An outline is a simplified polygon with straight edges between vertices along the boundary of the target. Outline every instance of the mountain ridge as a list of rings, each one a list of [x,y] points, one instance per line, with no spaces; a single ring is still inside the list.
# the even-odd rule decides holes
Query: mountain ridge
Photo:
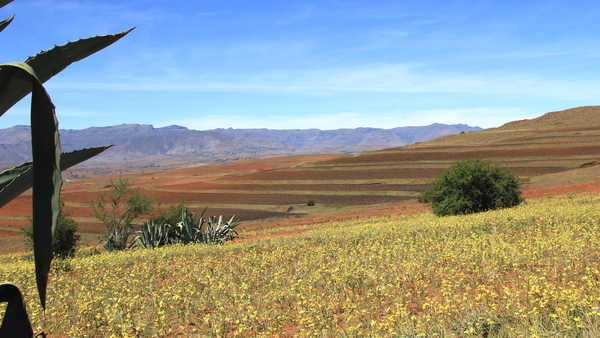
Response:
[[[60,129],[62,152],[111,144],[115,145],[102,154],[79,165],[79,167],[113,167],[128,168],[148,166],[185,164],[206,162],[210,163],[270,156],[297,155],[330,153],[335,154],[351,154],[426,141],[443,136],[466,132],[482,130],[482,128],[459,124],[449,125],[436,123],[428,126],[408,127],[399,127],[390,129],[372,128],[339,129],[335,130],[307,129],[233,129],[195,130],[175,125],[156,128],[151,125],[139,124],[125,124],[103,127],[92,127],[80,130],[68,129]],[[19,163],[31,160],[30,126],[20,125],[0,130],[0,163]]]

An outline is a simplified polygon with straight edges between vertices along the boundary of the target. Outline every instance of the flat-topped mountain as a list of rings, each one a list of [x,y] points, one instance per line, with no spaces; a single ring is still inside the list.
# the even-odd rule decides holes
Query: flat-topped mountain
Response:
[[[390,129],[368,128],[329,130],[310,129],[302,130],[236,129],[221,129],[200,131],[178,126],[155,128],[150,125],[128,124],[106,127],[94,127],[81,130],[60,130],[62,147],[64,152],[97,146],[113,144],[112,148],[80,165],[80,167],[134,167],[228,161],[239,159],[273,156],[329,153],[334,154],[350,154],[425,141],[447,135],[480,130],[481,128],[458,124],[454,125],[436,124],[419,127],[402,127]],[[0,162],[19,163],[31,160],[30,126],[16,126],[8,129],[0,129]]]

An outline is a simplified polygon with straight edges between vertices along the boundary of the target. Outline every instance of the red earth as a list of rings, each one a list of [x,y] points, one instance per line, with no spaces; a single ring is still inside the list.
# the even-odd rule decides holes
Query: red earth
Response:
[[[425,206],[416,203],[416,196],[424,191],[430,182],[458,159],[480,157],[501,163],[503,167],[519,176],[533,178],[571,173],[580,168],[594,167],[599,163],[600,147],[588,145],[587,137],[579,143],[565,142],[550,145],[546,143],[506,143],[477,146],[435,145],[410,146],[365,153],[353,156],[325,155],[278,157],[209,165],[194,165],[125,174],[121,171],[119,176],[72,179],[64,183],[61,197],[65,204],[64,211],[70,214],[79,224],[81,234],[101,234],[103,225],[93,217],[88,203],[95,199],[100,191],[108,191],[111,181],[121,177],[129,179],[132,185],[145,193],[153,195],[161,206],[156,210],[155,215],[171,204],[184,203],[197,214],[208,206],[205,216],[222,215],[226,218],[235,217],[243,222],[242,230],[255,230],[276,227],[290,227],[290,232],[297,225],[322,223],[353,218],[370,218],[424,210]],[[0,251],[19,249],[23,247],[23,237],[18,230],[28,223],[27,216],[31,215],[31,192],[26,192],[0,210]],[[594,176],[583,185],[567,180],[550,184],[541,181],[524,186],[524,197],[531,198],[541,195],[583,191],[594,192],[600,190],[598,177]],[[89,173],[89,169],[67,171],[66,177],[81,177]],[[316,200],[317,207],[306,207],[306,201]]]

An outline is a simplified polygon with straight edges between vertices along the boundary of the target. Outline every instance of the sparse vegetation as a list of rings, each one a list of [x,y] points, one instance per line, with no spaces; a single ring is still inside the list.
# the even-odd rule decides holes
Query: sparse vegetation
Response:
[[[123,252],[109,252],[90,257],[77,257],[67,264],[52,267],[73,274],[51,273],[52,300],[46,309],[45,297],[52,256],[60,249],[60,223],[69,215],[59,215],[60,171],[63,167],[53,110],[31,112],[46,117],[34,123],[47,137],[35,141],[44,153],[56,155],[48,161],[34,155],[35,167],[28,163],[2,177],[0,193],[4,205],[14,197],[5,194],[30,188],[20,180],[34,171],[34,217],[29,235],[35,243],[35,266],[41,305],[27,298],[27,307],[13,284],[0,284],[1,300],[9,299],[0,336],[33,337],[25,308],[30,309],[36,331],[47,330],[54,336],[115,337],[169,337],[173,336],[228,337],[272,336],[371,337],[519,337],[596,337],[600,331],[600,272],[599,261],[600,221],[597,197],[559,198],[542,200],[515,208],[457,217],[437,218],[427,214],[320,225],[308,233],[294,237],[215,246],[194,243],[224,243],[238,236],[234,219],[196,217],[182,204],[171,206],[159,219],[143,224],[139,239],[143,246],[158,249]],[[107,250],[127,248],[136,220],[153,210],[154,200],[120,180],[111,184],[110,194],[101,194],[91,205],[97,218],[105,224]],[[471,187],[465,191],[483,196],[490,191],[494,202],[480,209],[486,211],[520,204],[519,179],[486,172],[507,189],[486,190],[486,179],[470,181]],[[19,259],[18,253],[0,256],[0,274],[23,286],[23,295],[35,294],[31,271],[33,262]],[[0,70],[10,69],[4,79],[30,77],[36,100],[43,94],[41,71],[25,74],[22,66],[4,65]],[[474,213],[481,200],[467,203],[455,200],[465,197],[455,189],[454,203],[446,201],[444,210],[459,210],[458,214]],[[332,195],[311,192],[284,204],[301,205],[307,197],[318,198],[320,212]],[[370,171],[347,171],[369,181],[374,171],[389,180],[393,173],[386,167]],[[2,86],[5,98],[14,94],[11,85]],[[431,203],[436,193],[427,191],[421,199]],[[460,182],[469,175],[448,176],[456,182]],[[339,172],[329,171],[330,181],[340,177]],[[68,51],[61,62],[79,54]],[[512,191],[505,199],[496,192]],[[17,322],[22,334],[12,334]],[[310,199],[305,205],[314,206],[317,201]],[[72,256],[65,243],[65,256]],[[66,230],[72,240],[78,235]],[[52,240],[56,223],[57,241]],[[0,30],[11,21],[0,22]],[[101,48],[81,52],[88,55]],[[167,244],[189,244],[161,248]],[[53,64],[48,60],[31,63]],[[61,69],[50,67],[53,75]],[[308,172],[309,179],[320,177]],[[46,108],[52,106],[48,98]]]
[[[419,197],[419,201],[427,203],[431,205],[434,213],[439,216],[467,214],[516,206],[523,201],[521,194],[520,187],[522,180],[501,168],[481,159],[472,159],[458,162],[442,174],[437,180],[433,181],[428,189]]]
[[[62,212],[58,216],[55,235],[56,236],[53,250],[55,258],[59,258],[63,259],[67,258],[74,257],[81,236],[76,233],[79,228],[79,226],[70,215]],[[31,223],[26,227],[21,229],[26,239],[26,246],[33,251],[33,224]]]
[[[164,225],[168,225],[174,228],[182,219],[182,213],[187,209],[186,205],[182,202],[178,203],[172,204],[164,211],[158,216],[154,219],[154,223]]]
[[[27,304],[37,325],[66,336],[167,337],[180,335],[205,337],[310,336],[335,337],[596,337],[600,329],[600,269],[598,265],[600,234],[599,196],[589,195],[539,199],[511,208],[454,217],[436,217],[429,213],[306,226],[302,235],[222,245],[175,245],[156,249],[105,253],[89,257],[77,257],[70,262],[72,273],[52,275],[53,288],[70,292],[56,292],[45,313],[34,301]],[[16,259],[14,254],[0,257],[0,271],[26,286],[25,293],[34,293],[29,277],[32,263]]]
[[[216,217],[203,218],[206,208],[198,217],[187,209],[182,203],[178,205],[173,205],[157,220],[152,220],[144,224],[136,239],[139,246],[146,248],[164,246],[170,244],[194,244],[198,243],[211,244],[221,244],[239,237],[235,229],[241,222],[235,221],[233,216],[229,221],[224,221],[222,216]],[[179,222],[173,224],[171,213],[180,209]],[[163,219],[168,221],[162,223]]]
[[[147,215],[154,209],[155,200],[153,196],[142,193],[139,188],[132,188],[130,181],[124,178],[119,178],[117,182],[110,180],[110,192],[100,192],[95,200],[90,203],[93,216],[100,220],[104,226],[104,235],[103,240],[105,249],[109,251],[116,250],[123,250],[129,247],[129,236],[134,233],[134,222],[142,216]]]
[[[153,220],[151,220],[143,224],[140,231],[136,232],[139,234],[135,238],[136,244],[143,248],[156,248],[164,246],[170,244],[169,234],[171,227],[167,224],[159,223]]]

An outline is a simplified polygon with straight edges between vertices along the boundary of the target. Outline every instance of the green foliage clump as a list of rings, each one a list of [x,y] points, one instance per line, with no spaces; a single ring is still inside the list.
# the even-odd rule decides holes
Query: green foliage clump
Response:
[[[198,218],[193,212],[188,212],[187,207],[181,203],[177,205],[172,205],[162,214],[156,219],[145,223],[135,239],[137,245],[145,248],[158,247],[173,244],[210,243],[217,243],[221,244],[239,237],[235,229],[241,222],[235,221],[233,216],[229,221],[224,221],[222,216],[216,217],[203,218],[206,208]],[[180,210],[178,220],[173,226],[174,220],[174,212]]]
[[[419,197],[419,201],[430,204],[435,214],[439,216],[467,214],[516,206],[523,201],[520,188],[523,181],[509,172],[491,164],[491,162],[478,159],[472,159],[458,162],[451,167],[432,183],[428,189]]]
[[[182,213],[187,207],[182,203],[177,204],[172,204],[163,212],[157,217],[153,221],[157,224],[164,225],[168,225],[172,227],[176,226],[182,219]]]
[[[141,247],[146,248],[152,248],[161,247],[171,243],[170,242],[169,234],[171,227],[167,224],[156,223],[153,219],[148,222],[143,224],[140,231],[136,232],[139,234],[135,238],[135,244]]]
[[[313,199],[311,199],[307,201],[307,206],[314,206],[316,205],[316,201]]]
[[[121,178],[116,182],[110,180],[110,192],[100,192],[96,199],[90,203],[93,215],[103,223],[104,227],[104,248],[109,251],[126,249],[129,245],[129,236],[133,233],[134,223],[141,216],[149,214],[154,208],[155,199],[153,196],[144,194],[138,189],[133,189],[128,179]]]
[[[58,217],[55,235],[55,239],[53,252],[55,257],[63,259],[73,257],[77,250],[78,243],[80,239],[80,235],[76,233],[80,226],[67,214],[61,212]],[[33,223],[30,223],[27,227],[20,229],[26,238],[26,246],[33,251]]]

